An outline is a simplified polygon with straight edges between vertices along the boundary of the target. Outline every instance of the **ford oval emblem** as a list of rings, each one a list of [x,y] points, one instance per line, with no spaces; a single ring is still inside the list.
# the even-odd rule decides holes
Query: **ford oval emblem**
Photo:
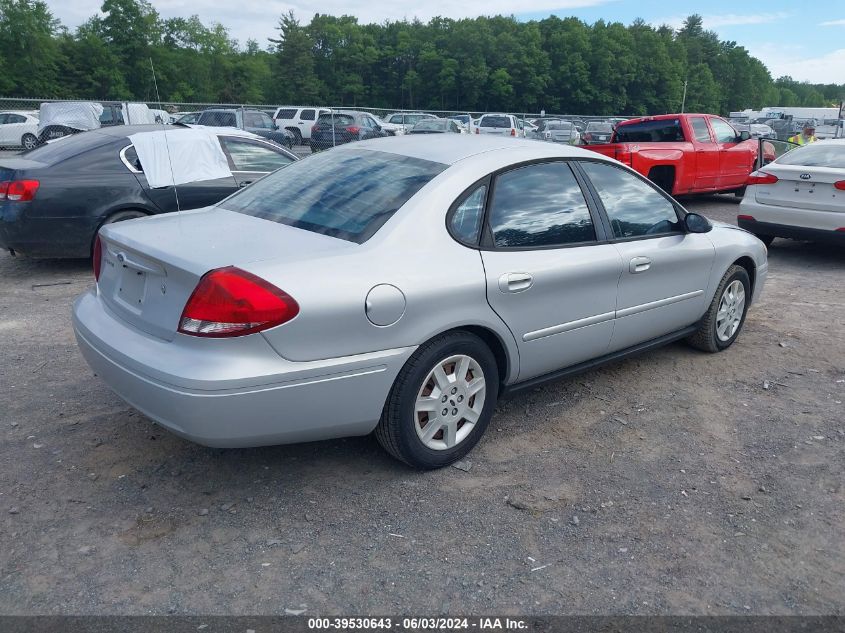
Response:
[[[122,264],[125,260],[125,255],[122,253],[118,253],[117,256],[118,261]]]
[[[807,173],[803,173],[799,175],[802,180],[810,180],[811,178],[811,174]]]

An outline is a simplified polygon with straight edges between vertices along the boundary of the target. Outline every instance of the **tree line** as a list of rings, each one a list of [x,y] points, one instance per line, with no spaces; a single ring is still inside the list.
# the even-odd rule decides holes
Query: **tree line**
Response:
[[[317,14],[305,25],[292,12],[279,17],[278,36],[263,45],[253,39],[239,44],[222,24],[204,25],[197,16],[163,19],[147,0],[104,0],[100,12],[72,31],[57,21],[44,0],[0,0],[0,96],[17,97],[224,103],[292,103],[467,111],[508,111],[638,115],[680,111],[683,102],[686,111],[719,112],[767,106],[831,106],[845,97],[845,85],[800,83],[787,76],[774,79],[764,64],[735,42],[720,40],[716,33],[704,29],[700,15],[690,15],[679,29],[636,21],[629,25],[600,20],[590,25],[574,17],[521,21],[507,15],[466,19],[433,18],[429,21],[386,21],[381,24],[360,24],[355,17]]]

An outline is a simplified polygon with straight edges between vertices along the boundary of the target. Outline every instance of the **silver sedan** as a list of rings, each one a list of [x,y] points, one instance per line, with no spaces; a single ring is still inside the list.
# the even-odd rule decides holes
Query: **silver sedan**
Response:
[[[759,296],[767,274],[766,248],[751,233],[689,213],[657,187],[620,163],[579,148],[492,136],[419,135],[367,141],[339,147],[292,164],[208,209],[134,220],[102,228],[93,258],[97,285],[76,300],[72,316],[79,347],[94,371],[130,404],[176,434],[203,444],[224,447],[267,445],[372,433],[393,456],[421,469],[445,466],[464,456],[483,436],[498,397],[682,338],[708,353],[722,351],[737,339],[751,301]]]

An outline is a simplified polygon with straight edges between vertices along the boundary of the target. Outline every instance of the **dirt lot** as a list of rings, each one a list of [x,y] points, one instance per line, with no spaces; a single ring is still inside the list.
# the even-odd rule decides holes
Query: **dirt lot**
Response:
[[[471,455],[471,469],[417,473],[388,458],[371,438],[247,450],[210,450],[175,438],[123,404],[89,370],[76,348],[69,321],[71,300],[92,282],[88,263],[0,258],[0,614],[108,613],[266,614],[305,609],[306,614],[566,613],[845,614],[845,405],[845,252],[778,239],[770,250],[770,277],[761,304],[753,306],[743,334],[728,352],[709,356],[679,344],[502,402],[484,440]],[[688,201],[687,206],[717,219],[733,220],[737,207],[732,197]]]

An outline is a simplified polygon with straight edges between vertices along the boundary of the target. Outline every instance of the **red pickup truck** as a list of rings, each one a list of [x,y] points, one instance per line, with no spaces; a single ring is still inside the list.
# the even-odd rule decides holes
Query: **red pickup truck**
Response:
[[[609,144],[590,145],[585,148],[616,159],[630,166],[672,195],[724,192],[743,192],[747,177],[755,168],[758,152],[758,142],[750,139],[748,132],[738,132],[725,120],[717,116],[706,114],[668,114],[629,120],[618,124]]]

